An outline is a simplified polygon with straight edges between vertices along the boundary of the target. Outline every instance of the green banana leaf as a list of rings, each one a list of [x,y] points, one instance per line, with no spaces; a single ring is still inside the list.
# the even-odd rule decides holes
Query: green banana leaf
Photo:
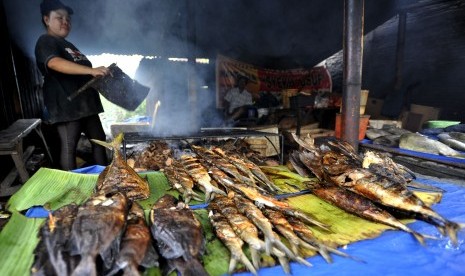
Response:
[[[28,275],[34,259],[33,253],[38,241],[37,234],[44,219],[27,218],[20,213],[34,206],[44,206],[50,210],[55,210],[60,207],[73,202],[80,204],[86,200],[94,189],[98,176],[94,174],[82,174],[42,168],[31,177],[18,192],[13,195],[8,202],[8,210],[12,211],[12,216],[0,234],[0,275]],[[334,246],[340,246],[364,239],[375,238],[390,227],[381,224],[370,222],[345,212],[310,194],[289,197],[285,200],[294,207],[330,226],[331,233],[315,227],[309,226],[319,240]],[[223,275],[228,272],[229,258],[230,254],[213,232],[208,219],[207,209],[194,210],[202,224],[206,241],[206,253],[203,257],[203,263],[209,275]],[[175,196],[180,195],[171,189],[163,173],[159,172],[147,172],[140,175],[148,179],[151,194],[149,198],[140,202],[147,214],[155,201],[164,194],[169,193]],[[305,183],[308,179],[299,176],[283,168],[279,168],[279,179],[290,181],[298,186],[288,190],[299,190],[305,187]],[[440,200],[440,194],[430,194],[419,194],[429,205]],[[160,271],[156,268],[145,271],[145,275],[160,275]],[[275,265],[273,258],[265,258],[264,266],[270,266]],[[308,251],[303,251],[306,257],[312,256],[316,252]],[[245,268],[239,263],[236,271],[240,271]],[[247,246],[244,251],[248,254]],[[271,178],[273,173],[268,172]],[[285,182],[282,187],[286,187]]]

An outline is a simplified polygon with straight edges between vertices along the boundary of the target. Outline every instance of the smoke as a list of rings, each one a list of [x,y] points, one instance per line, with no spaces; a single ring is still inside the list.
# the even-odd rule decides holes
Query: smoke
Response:
[[[194,130],[201,126],[219,125],[220,117],[214,107],[215,96],[214,65],[197,66],[190,71],[188,65],[167,62],[167,57],[188,57],[191,43],[195,43],[195,57],[209,58],[213,63],[217,54],[223,54],[258,66],[274,68],[311,67],[342,48],[343,1],[259,0],[194,0],[175,1],[163,0],[60,0],[73,8],[72,23],[72,30],[68,39],[87,55],[98,55],[104,53],[161,57],[148,66],[142,65],[151,61],[144,59],[135,79],[144,83],[143,76],[145,74],[151,88],[149,106],[153,106],[159,98],[161,104],[156,120],[156,128],[160,131],[169,130],[173,132]],[[39,36],[45,31],[42,25],[39,8],[40,0],[3,0],[11,37],[16,44],[29,56],[33,58],[35,43]],[[367,10],[372,10],[370,19],[366,18],[366,25],[386,17],[382,15],[391,1],[367,1]],[[188,86],[189,72],[194,72],[197,94],[195,103],[189,103]],[[200,89],[204,84],[208,89]],[[192,13],[188,12],[189,8],[194,9]],[[194,29],[195,35],[189,34]]]

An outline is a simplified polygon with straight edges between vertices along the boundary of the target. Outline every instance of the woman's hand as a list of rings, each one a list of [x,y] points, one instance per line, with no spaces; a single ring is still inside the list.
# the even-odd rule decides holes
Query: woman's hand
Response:
[[[102,77],[107,75],[111,72],[110,71],[107,67],[101,66],[100,67],[92,68],[91,73],[92,76],[95,77]]]

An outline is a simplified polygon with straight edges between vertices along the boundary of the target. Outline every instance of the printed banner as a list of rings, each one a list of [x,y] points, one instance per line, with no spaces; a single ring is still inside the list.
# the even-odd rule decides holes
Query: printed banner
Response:
[[[257,93],[261,91],[282,91],[288,89],[298,89],[298,91],[315,92],[332,92],[332,83],[329,71],[324,66],[315,67],[308,69],[299,69],[279,70],[265,69],[220,55],[217,57],[216,66],[216,81],[217,89],[216,98],[217,108],[223,108],[223,99],[226,92],[235,86],[236,77],[240,75],[245,76],[250,80],[246,88],[250,93]]]

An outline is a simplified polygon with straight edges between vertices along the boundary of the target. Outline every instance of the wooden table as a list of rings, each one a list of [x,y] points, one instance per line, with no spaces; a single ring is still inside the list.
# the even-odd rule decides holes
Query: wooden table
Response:
[[[14,162],[15,166],[0,184],[0,196],[8,196],[12,194],[21,187],[20,185],[12,186],[13,183],[16,178],[17,174],[19,174],[21,182],[24,183],[29,179],[29,174],[26,169],[26,161],[31,155],[34,149],[34,146],[29,146],[24,152],[23,147],[23,139],[30,134],[33,129],[41,139],[45,147],[47,154],[51,161],[53,160],[41,130],[41,119],[35,119],[19,119],[6,129],[0,131],[0,155],[10,155]]]

